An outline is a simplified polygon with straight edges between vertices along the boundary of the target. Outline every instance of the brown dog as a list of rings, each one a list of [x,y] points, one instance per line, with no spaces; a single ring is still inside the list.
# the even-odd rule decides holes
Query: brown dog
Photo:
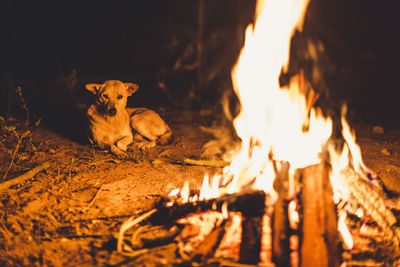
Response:
[[[87,112],[89,127],[93,140],[100,148],[109,150],[118,157],[125,158],[127,147],[135,141],[139,148],[146,148],[153,147],[157,144],[166,144],[172,141],[172,131],[159,115],[153,111],[145,108],[126,108],[127,98],[138,90],[138,85],[131,83],[126,83],[116,80],[109,80],[101,84],[86,84],[85,88],[97,96],[94,104],[90,106]]]

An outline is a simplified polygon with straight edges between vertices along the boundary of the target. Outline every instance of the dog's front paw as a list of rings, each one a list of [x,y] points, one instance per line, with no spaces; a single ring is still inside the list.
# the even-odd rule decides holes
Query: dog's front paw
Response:
[[[156,142],[154,141],[139,141],[141,142],[137,142],[134,144],[138,149],[143,150],[151,148],[156,146]]]
[[[114,147],[111,148],[111,152],[116,156],[121,159],[127,159],[128,157],[128,156],[125,152],[114,146]]]

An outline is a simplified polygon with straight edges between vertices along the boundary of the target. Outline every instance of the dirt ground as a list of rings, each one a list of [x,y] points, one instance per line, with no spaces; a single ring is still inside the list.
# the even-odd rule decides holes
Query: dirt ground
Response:
[[[19,136],[27,129],[31,131],[22,141],[17,152],[13,156],[17,143],[17,139],[12,129],[1,129],[0,144],[0,178],[3,178],[12,160],[14,164],[4,179],[9,180],[47,161],[51,161],[51,167],[23,183],[0,192],[0,266],[172,266],[175,258],[173,247],[168,245],[134,257],[120,256],[116,251],[116,236],[120,226],[129,216],[142,213],[150,209],[153,204],[173,188],[182,186],[187,180],[194,189],[199,186],[205,173],[217,172],[218,168],[185,165],[178,162],[185,157],[199,157],[203,145],[213,137],[200,130],[200,125],[208,123],[206,118],[190,111],[167,111],[164,116],[173,130],[175,138],[172,144],[140,152],[130,153],[131,158],[127,160],[120,160],[105,152],[86,144],[81,144],[50,130],[42,125],[26,128],[18,121],[8,123],[17,126],[15,131]],[[374,133],[372,129],[374,125],[361,125],[356,125],[357,140],[361,147],[366,164],[378,174],[393,200],[400,194],[400,129],[384,129],[385,133]]]

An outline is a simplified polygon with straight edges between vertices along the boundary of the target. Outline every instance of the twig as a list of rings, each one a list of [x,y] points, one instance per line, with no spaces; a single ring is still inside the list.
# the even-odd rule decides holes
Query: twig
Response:
[[[159,210],[156,208],[153,209],[136,218],[135,217],[135,216],[130,217],[129,219],[122,224],[119,232],[117,246],[117,250],[119,253],[123,253],[123,247],[122,249],[124,233],[130,228],[135,225],[139,223],[148,218],[156,212]]]
[[[85,209],[86,212],[93,204],[98,197],[103,188],[103,185],[105,184],[102,184],[98,191],[97,191],[95,195],[92,199],[88,205]]]
[[[20,146],[23,139],[24,138],[31,132],[29,131],[24,132],[20,137],[14,128],[13,132],[17,139],[17,143],[14,151],[12,155],[12,158],[9,166],[4,175],[2,180],[5,180],[7,176],[8,173],[12,167],[12,166],[14,163],[15,158],[16,154],[18,151]]]
[[[48,169],[50,166],[51,168],[51,163],[47,161],[40,165],[21,175],[13,179],[12,179],[0,184],[0,192],[9,188],[10,186],[18,184],[23,182],[26,180],[33,178],[35,175],[43,170]]]
[[[188,158],[184,158],[183,161],[185,163],[193,165],[205,166],[214,167],[220,167],[222,168],[227,166],[231,163],[223,160],[200,160]]]

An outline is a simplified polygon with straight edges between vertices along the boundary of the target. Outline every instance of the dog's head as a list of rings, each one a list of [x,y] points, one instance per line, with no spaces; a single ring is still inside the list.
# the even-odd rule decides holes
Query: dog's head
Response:
[[[134,93],[139,89],[139,86],[133,83],[124,83],[120,81],[116,80],[109,80],[101,84],[93,84],[95,83],[86,84],[86,89],[96,95],[96,104],[102,112],[109,116],[114,116],[120,111],[125,109],[128,97]]]

